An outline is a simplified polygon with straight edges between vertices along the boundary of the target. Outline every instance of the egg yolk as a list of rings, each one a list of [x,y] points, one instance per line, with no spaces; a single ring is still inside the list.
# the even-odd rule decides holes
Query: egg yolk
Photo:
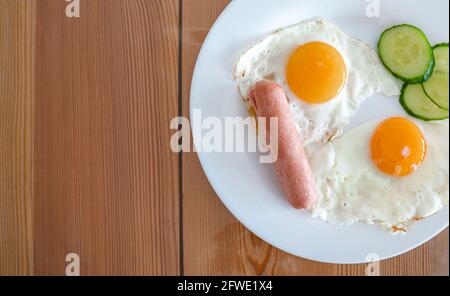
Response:
[[[289,86],[297,97],[309,103],[317,104],[326,102],[337,96],[342,89],[345,83],[347,74],[345,63],[340,53],[333,47],[322,42],[311,42],[297,48],[290,58],[286,70],[287,81]]]
[[[424,159],[426,154],[426,142],[422,132],[416,124],[405,118],[396,117],[385,120],[377,127],[372,137],[371,144],[371,157],[376,166],[383,172],[389,175],[399,177],[410,175],[420,166]]]

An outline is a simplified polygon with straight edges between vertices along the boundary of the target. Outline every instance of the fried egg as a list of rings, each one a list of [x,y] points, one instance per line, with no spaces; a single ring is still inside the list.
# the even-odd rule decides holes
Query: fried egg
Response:
[[[333,224],[347,225],[359,221],[371,224],[377,223],[394,232],[405,231],[411,222],[431,216],[449,204],[449,129],[448,124],[437,122],[417,122],[401,117],[396,117],[381,121],[369,122],[349,132],[332,142],[328,143],[311,157],[310,163],[318,187],[319,195],[318,201],[312,212],[314,217],[318,217]]]
[[[241,55],[236,65],[234,74],[240,92],[250,111],[251,106],[248,100],[248,93],[255,83],[262,80],[270,80],[282,86],[288,97],[291,112],[304,143],[306,152],[309,156],[317,147],[335,137],[341,135],[350,118],[355,114],[361,102],[374,93],[381,93],[387,96],[400,95],[401,82],[388,73],[380,61],[376,52],[368,45],[346,34],[332,24],[320,19],[305,22],[279,30],[258,43]]]

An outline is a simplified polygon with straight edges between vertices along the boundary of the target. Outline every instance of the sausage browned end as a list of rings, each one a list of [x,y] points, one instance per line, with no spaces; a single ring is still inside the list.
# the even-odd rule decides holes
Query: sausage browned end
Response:
[[[313,206],[317,199],[317,190],[313,175],[307,158],[305,154],[302,142],[291,114],[286,96],[283,90],[278,84],[266,81],[262,81],[257,83],[250,92],[249,97],[258,118],[264,118],[267,123],[267,119],[273,117],[278,118],[278,157],[275,163],[277,175],[282,185],[284,192],[292,206],[299,209],[309,209]],[[266,123],[266,138],[270,140],[270,125]]]

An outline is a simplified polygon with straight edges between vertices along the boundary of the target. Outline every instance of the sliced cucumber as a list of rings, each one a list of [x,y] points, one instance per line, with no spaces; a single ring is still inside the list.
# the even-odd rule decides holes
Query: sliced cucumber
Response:
[[[434,71],[431,77],[427,81],[423,83],[423,87],[426,94],[437,106],[447,110],[449,109],[449,73],[447,72]]]
[[[407,113],[414,117],[427,121],[436,120],[440,120],[445,119],[449,117],[449,111],[439,107],[430,100],[425,93],[421,84],[408,84],[406,83],[403,87],[400,98],[400,102],[403,107]]]
[[[433,73],[427,81],[423,83],[423,87],[426,94],[436,105],[444,109],[449,110],[449,52],[448,43],[442,43],[433,47],[433,51],[436,65]]]
[[[446,72],[449,73],[449,44],[447,43],[440,43],[442,44],[438,44],[433,47],[433,51],[436,63],[434,71]]]
[[[403,24],[388,29],[382,33],[378,44],[378,48],[381,60],[387,69],[396,77],[408,83],[420,83],[426,81],[431,75],[433,71],[435,63],[432,47],[424,33],[418,28],[411,25]]]

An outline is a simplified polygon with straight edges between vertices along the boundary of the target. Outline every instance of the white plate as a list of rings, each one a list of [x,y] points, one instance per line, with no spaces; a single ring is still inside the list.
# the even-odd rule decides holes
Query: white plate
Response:
[[[201,109],[202,117],[215,116],[223,119],[227,116],[247,116],[247,112],[232,78],[232,71],[238,56],[251,45],[277,29],[315,17],[321,17],[335,24],[349,34],[359,38],[375,47],[378,38],[383,30],[392,25],[402,23],[411,23],[423,29],[432,43],[448,41],[449,4],[447,0],[422,1],[402,0],[391,1],[379,0],[234,0],[225,10],[211,30],[199,54],[192,81],[190,106],[192,119],[193,109]],[[376,256],[382,260],[409,251],[432,238],[448,226],[449,220],[448,207],[426,220],[416,223],[406,235],[392,235],[376,225],[357,224],[350,226],[336,226],[311,218],[309,213],[293,209],[285,200],[271,165],[257,164],[257,153],[208,153],[200,152],[198,156],[209,181],[222,201],[237,219],[251,231],[264,240],[278,248],[292,254],[313,260],[332,263],[362,263]],[[375,95],[364,103],[348,128],[354,127],[369,120],[383,118],[393,115],[405,114],[396,99]],[[366,16],[367,4],[380,2],[380,18],[370,18]],[[200,139],[200,132],[193,131],[194,140]]]

